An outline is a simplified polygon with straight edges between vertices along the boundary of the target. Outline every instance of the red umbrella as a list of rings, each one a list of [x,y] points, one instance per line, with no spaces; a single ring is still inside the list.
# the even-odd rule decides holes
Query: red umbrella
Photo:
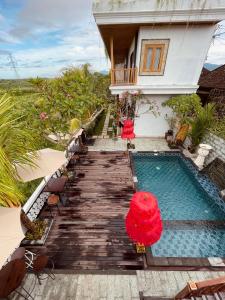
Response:
[[[131,200],[130,209],[126,217],[126,228],[128,235],[135,243],[142,244],[145,246],[151,246],[159,240],[161,236],[163,227],[160,212],[157,201],[156,197],[152,194],[148,192],[138,192],[133,195]]]
[[[128,119],[124,121],[124,125],[122,130],[122,134],[121,135],[122,139],[133,139],[135,138],[134,129],[134,124],[132,120]]]

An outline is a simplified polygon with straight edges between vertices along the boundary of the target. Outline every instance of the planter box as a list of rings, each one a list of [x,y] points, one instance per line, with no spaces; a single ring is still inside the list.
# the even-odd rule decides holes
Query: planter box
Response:
[[[44,221],[47,222],[47,226],[46,227],[43,235],[41,239],[37,240],[29,240],[25,239],[21,242],[21,246],[26,246],[30,245],[35,246],[39,246],[44,245],[45,242],[47,238],[53,223],[53,219],[49,219],[45,218]]]

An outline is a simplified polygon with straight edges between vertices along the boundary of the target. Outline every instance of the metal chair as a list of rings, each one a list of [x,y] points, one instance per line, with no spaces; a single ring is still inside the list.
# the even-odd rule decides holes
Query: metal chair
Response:
[[[60,212],[59,205],[60,199],[59,195],[52,194],[48,197],[47,204],[50,211],[51,216],[53,219],[52,208],[52,207],[56,207],[57,205],[58,212],[60,216]]]
[[[54,265],[53,261],[49,259],[49,257],[45,255],[37,255],[33,262],[32,269],[33,272],[37,277],[39,283],[41,286],[41,280],[44,280],[48,278],[49,277],[54,280],[55,278],[55,274],[53,273]],[[50,262],[52,266],[51,269],[48,269],[47,266],[49,262]],[[48,275],[45,277],[41,276],[45,274]]]
[[[21,284],[26,274],[26,265],[24,260],[22,259],[15,259],[6,264],[0,271],[0,298],[4,298],[8,299],[9,295],[13,292],[15,292],[25,299],[30,299],[28,298],[34,299],[30,294]],[[26,293],[25,297],[21,292],[17,290],[20,286],[22,290]]]

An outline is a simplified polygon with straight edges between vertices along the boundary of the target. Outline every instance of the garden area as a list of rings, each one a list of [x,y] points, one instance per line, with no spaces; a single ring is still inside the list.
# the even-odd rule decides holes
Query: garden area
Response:
[[[15,164],[28,164],[32,165],[32,157],[28,154],[36,150],[46,148],[50,148],[58,150],[65,150],[68,142],[76,130],[90,122],[99,111],[103,111],[108,108],[109,90],[109,80],[108,76],[97,72],[92,72],[89,65],[84,65],[81,67],[64,69],[59,77],[51,79],[39,78],[27,80],[1,80],[0,83],[0,151],[0,167],[1,171],[0,180],[1,191],[0,194],[0,205],[5,206],[16,206],[26,201],[36,188],[40,181],[39,179],[28,183],[23,183],[18,180],[15,168]]]
[[[172,147],[181,144],[185,141],[186,137],[189,138],[190,143],[189,148],[190,152],[195,152],[198,146],[203,140],[207,133],[210,132],[214,134],[223,139],[225,139],[225,115],[224,111],[225,107],[224,104],[222,107],[212,102],[202,106],[200,97],[196,93],[191,95],[182,95],[173,97],[166,101],[163,105],[171,108],[173,112],[173,116],[166,119],[170,127],[167,133],[166,137],[170,146]],[[175,140],[171,137],[175,135]]]

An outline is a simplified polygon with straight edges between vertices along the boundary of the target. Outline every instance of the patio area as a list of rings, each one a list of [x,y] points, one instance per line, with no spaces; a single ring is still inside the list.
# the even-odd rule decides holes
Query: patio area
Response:
[[[117,140],[106,138],[97,138],[92,146],[89,146],[89,151],[126,151],[127,149],[127,141],[120,138],[116,139]],[[134,151],[155,151],[153,150],[162,151],[166,151],[170,150],[165,139],[161,138],[136,138],[131,142],[136,145]]]
[[[55,269],[78,270],[139,270],[143,268],[142,256],[138,255],[135,250],[134,245],[129,239],[126,233],[124,219],[129,207],[129,201],[134,191],[129,159],[127,152],[106,152],[90,151],[85,155],[80,155],[80,160],[75,163],[73,157],[68,166],[68,171],[72,171],[75,175],[74,179],[70,179],[65,186],[64,193],[67,199],[66,206],[60,206],[60,215],[55,207],[54,213],[54,222],[44,246],[26,247],[35,252],[46,252],[48,256],[52,258],[55,264]],[[39,217],[51,217],[48,209],[44,208]]]
[[[126,274],[122,275],[105,274],[104,272],[97,274],[56,274],[56,278],[53,282],[50,278],[43,281],[42,286],[37,283],[35,284],[35,276],[29,273],[24,283],[24,287],[29,291],[30,291],[35,300],[70,300],[74,299],[79,300],[140,300],[139,293],[143,291],[143,295],[146,299],[163,299],[163,297],[173,299],[178,292],[191,280],[196,280],[200,281],[225,276],[225,272],[201,272],[191,271],[187,272],[171,271],[138,271],[131,275]],[[22,299],[22,298],[15,294],[10,298],[13,300]],[[215,300],[214,296],[207,296],[207,299]],[[220,296],[224,296],[224,293],[220,293]],[[200,300],[205,298],[198,297]],[[218,299],[225,299],[223,297]]]

